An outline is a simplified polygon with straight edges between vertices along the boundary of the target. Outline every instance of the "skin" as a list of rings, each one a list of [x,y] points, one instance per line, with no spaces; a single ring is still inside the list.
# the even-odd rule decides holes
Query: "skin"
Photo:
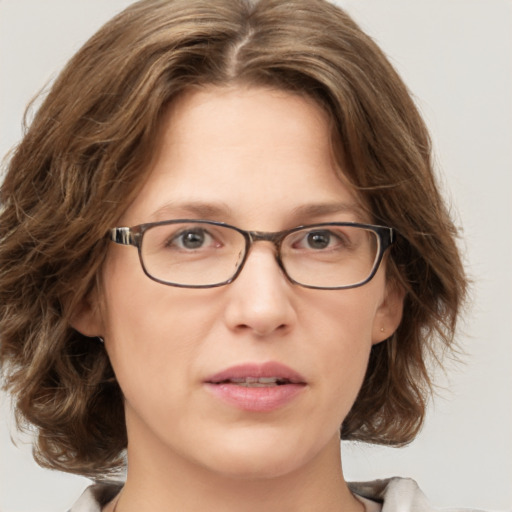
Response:
[[[370,283],[355,289],[330,291],[307,289],[290,283],[276,264],[274,248],[268,241],[255,244],[239,277],[230,285],[208,289],[185,289],[162,285],[149,279],[141,269],[136,248],[111,244],[103,271],[102,288],[85,302],[76,317],[75,327],[86,335],[102,335],[125,398],[129,465],[126,485],[120,495],[117,512],[141,510],[218,511],[244,510],[353,511],[364,509],[345,484],[340,458],[339,427],[353,404],[363,380],[371,347],[389,337],[401,321],[402,295],[386,283],[384,263]],[[117,224],[125,227],[156,220],[193,217],[222,221],[250,230],[277,231],[308,223],[336,221],[371,221],[361,215],[356,197],[340,179],[331,156],[327,116],[313,101],[285,92],[259,88],[209,88],[187,93],[171,106],[163,123],[158,153],[145,185]],[[204,389],[204,378],[239,363],[278,361],[298,371],[307,381],[305,388],[292,402],[276,411],[261,413],[243,411],[219,401]],[[338,212],[304,211],[305,205],[345,205]]]

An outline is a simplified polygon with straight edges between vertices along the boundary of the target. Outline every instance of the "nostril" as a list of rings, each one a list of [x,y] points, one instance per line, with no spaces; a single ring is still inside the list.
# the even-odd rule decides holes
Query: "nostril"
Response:
[[[275,327],[271,324],[263,325],[245,326],[253,332],[255,336],[260,337],[266,337],[272,334],[278,333],[279,334],[285,334],[289,327],[288,325],[283,323]]]

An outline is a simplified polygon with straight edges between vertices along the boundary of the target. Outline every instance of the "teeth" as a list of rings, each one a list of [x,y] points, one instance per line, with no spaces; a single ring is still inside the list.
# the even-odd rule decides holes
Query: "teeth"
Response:
[[[234,378],[229,380],[229,382],[242,386],[247,387],[261,387],[270,386],[278,384],[284,384],[285,380],[275,377],[259,377],[261,378],[253,377],[246,377],[244,378]]]
[[[274,377],[271,377],[267,378],[260,378],[259,377],[258,382],[263,383],[268,383],[268,384],[272,383],[276,383],[280,381],[280,379]]]

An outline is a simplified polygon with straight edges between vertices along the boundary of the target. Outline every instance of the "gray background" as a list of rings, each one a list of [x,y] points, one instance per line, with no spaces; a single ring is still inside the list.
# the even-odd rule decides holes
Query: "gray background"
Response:
[[[512,1],[506,0],[348,0],[339,2],[381,45],[410,87],[432,131],[438,168],[457,222],[463,229],[463,247],[468,270],[474,281],[471,308],[461,329],[460,339],[467,354],[464,365],[449,364],[447,375],[439,375],[440,395],[432,406],[424,429],[416,441],[404,449],[390,449],[343,442],[345,476],[352,481],[398,475],[415,477],[436,506],[470,506],[502,511],[511,509],[512,457],[512,348],[512,271],[511,203],[512,199]],[[21,138],[21,120],[25,105],[94,31],[113,14],[132,2],[121,0],[0,0],[0,156]],[[85,479],[40,469],[31,461],[30,446],[15,434],[6,397],[2,395],[0,415],[0,510],[4,512],[66,511],[89,481]],[[10,433],[17,438],[18,448],[11,443]]]

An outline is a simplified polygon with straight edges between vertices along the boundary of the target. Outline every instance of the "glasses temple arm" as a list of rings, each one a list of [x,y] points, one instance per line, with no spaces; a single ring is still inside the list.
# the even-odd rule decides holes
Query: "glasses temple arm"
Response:
[[[116,243],[124,245],[133,245],[133,237],[131,231],[129,227],[119,227],[111,229],[110,234],[110,239]]]

